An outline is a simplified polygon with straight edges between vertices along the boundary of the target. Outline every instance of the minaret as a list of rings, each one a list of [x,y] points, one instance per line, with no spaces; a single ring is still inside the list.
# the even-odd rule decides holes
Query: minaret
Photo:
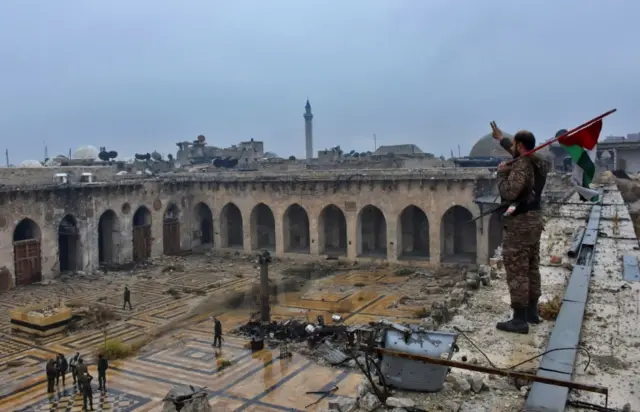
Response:
[[[312,123],[313,115],[311,111],[311,106],[308,98],[305,107],[305,114],[303,115],[305,122],[305,129],[306,151],[306,159],[308,160],[313,159],[313,125]]]

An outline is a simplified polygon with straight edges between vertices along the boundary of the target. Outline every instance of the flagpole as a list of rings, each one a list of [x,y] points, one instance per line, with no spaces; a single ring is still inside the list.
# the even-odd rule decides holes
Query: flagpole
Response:
[[[521,155],[523,156],[527,156],[532,154],[554,143],[559,140],[584,128],[604,118],[617,111],[617,109],[612,109],[584,123],[579,126],[572,129],[559,136],[552,139],[546,142]],[[506,162],[506,164],[511,164],[517,159],[515,158]]]

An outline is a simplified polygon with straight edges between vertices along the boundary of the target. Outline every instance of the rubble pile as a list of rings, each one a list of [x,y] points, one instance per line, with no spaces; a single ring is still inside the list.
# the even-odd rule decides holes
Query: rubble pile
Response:
[[[27,313],[27,316],[34,317],[40,317],[42,318],[52,316],[60,312],[65,308],[57,306],[50,306],[46,307],[32,310]]]

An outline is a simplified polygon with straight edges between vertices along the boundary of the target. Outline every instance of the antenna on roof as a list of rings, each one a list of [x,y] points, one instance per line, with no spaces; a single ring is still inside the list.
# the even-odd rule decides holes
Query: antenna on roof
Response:
[[[6,166],[9,167],[10,164],[9,159],[9,152],[7,148],[5,151],[6,162]]]

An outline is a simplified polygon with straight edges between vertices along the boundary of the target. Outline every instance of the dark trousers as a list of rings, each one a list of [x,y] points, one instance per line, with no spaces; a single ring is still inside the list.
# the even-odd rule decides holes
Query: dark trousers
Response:
[[[54,393],[55,382],[56,376],[55,374],[47,374],[47,392],[50,393]]]
[[[104,390],[106,390],[106,372],[99,372],[98,375],[98,379],[99,389]]]
[[[123,309],[122,307],[123,311],[128,303],[129,306],[129,310],[132,310],[132,307],[130,299],[125,299],[123,305]]]
[[[66,370],[62,371],[59,371],[57,376],[56,379],[56,383],[58,386],[60,382],[60,378],[62,378],[62,382],[64,387],[65,383]]]
[[[73,380],[73,383],[76,384],[77,379],[77,375],[75,366],[73,367],[71,367],[71,372]]]
[[[222,337],[223,336],[215,334],[217,335],[214,335],[213,345],[214,347],[216,346],[221,347],[222,343]]]
[[[88,410],[87,405],[87,400],[89,401],[89,405],[91,410],[93,410],[93,400],[92,396],[93,394],[91,389],[84,389],[83,392],[83,406],[84,410]]]

